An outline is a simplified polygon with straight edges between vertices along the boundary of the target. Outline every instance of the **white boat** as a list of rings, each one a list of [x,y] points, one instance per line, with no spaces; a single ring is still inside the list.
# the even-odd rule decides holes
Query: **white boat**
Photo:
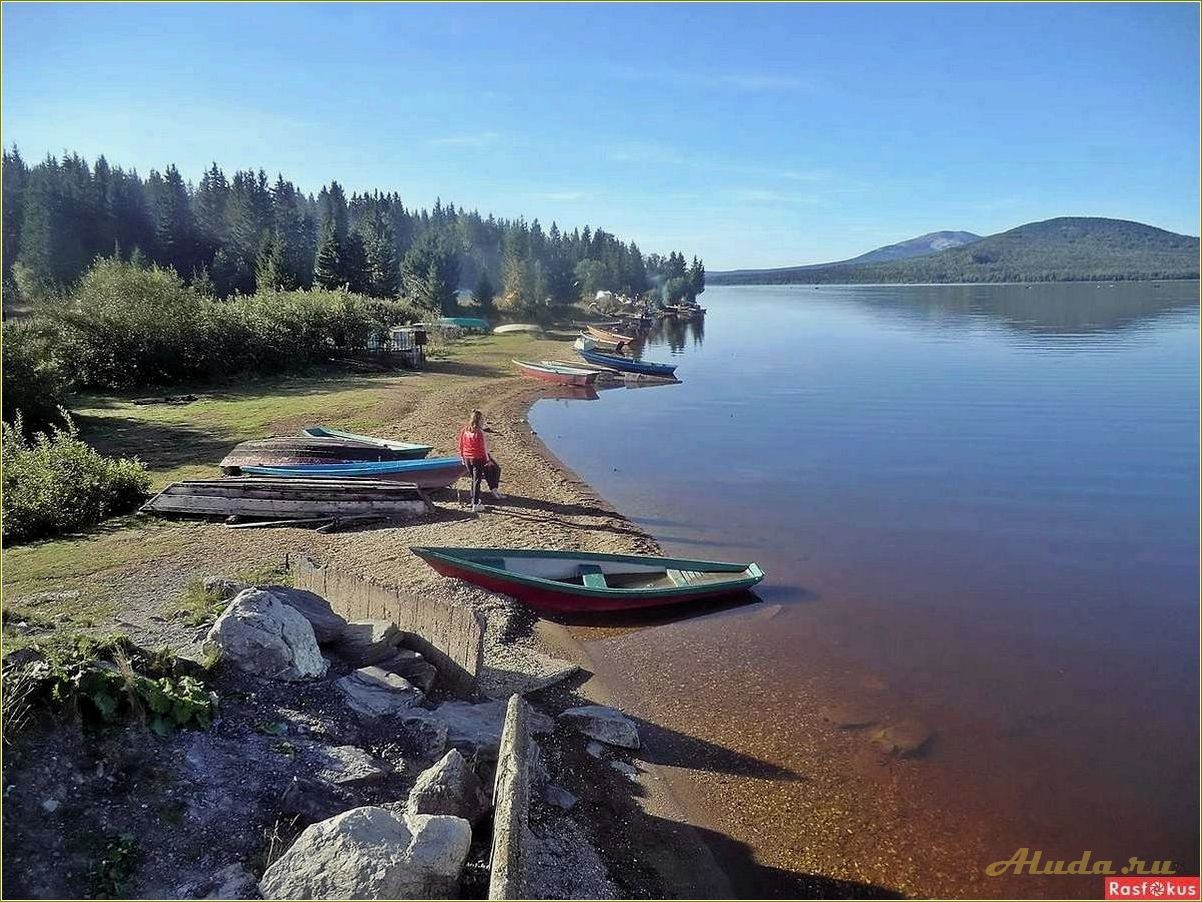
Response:
[[[523,333],[540,334],[544,331],[540,325],[527,323],[514,323],[498,326],[493,329],[493,334],[501,335],[504,334]]]

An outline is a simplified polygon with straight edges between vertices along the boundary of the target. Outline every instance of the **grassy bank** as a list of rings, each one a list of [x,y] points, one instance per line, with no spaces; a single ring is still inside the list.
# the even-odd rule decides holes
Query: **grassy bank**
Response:
[[[80,395],[73,399],[73,414],[84,439],[106,454],[139,457],[149,468],[153,490],[183,478],[211,478],[220,475],[217,463],[237,441],[295,432],[307,424],[324,423],[358,431],[423,439],[435,445],[437,453],[454,453],[453,422],[432,422],[428,416],[413,417],[414,411],[454,389],[470,399],[477,387],[481,405],[488,399],[487,383],[515,378],[510,358],[567,356],[570,344],[517,335],[470,337],[450,345],[422,371],[359,375],[326,368],[305,376],[171,388],[171,394],[195,393],[199,400],[185,405],[136,405],[132,400],[143,392]],[[121,614],[121,583],[105,576],[130,573],[190,553],[203,560],[212,524],[131,516],[114,519],[85,532],[5,549],[2,578],[5,603],[39,592],[81,591],[80,597],[38,600],[35,611],[21,606],[9,611],[9,620],[22,613],[84,625],[100,624]]]

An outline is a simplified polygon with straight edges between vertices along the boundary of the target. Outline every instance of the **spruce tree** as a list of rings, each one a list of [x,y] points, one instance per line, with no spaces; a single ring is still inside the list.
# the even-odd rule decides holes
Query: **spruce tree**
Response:
[[[329,219],[323,227],[315,259],[314,272],[314,284],[325,289],[337,289],[344,284],[342,277],[342,249],[334,223]]]
[[[256,287],[258,291],[286,290],[294,287],[290,280],[286,265],[283,243],[278,234],[271,232],[263,240],[256,262]]]
[[[163,176],[161,189],[156,200],[155,215],[155,235],[159,261],[166,265],[173,266],[178,273],[190,273],[194,267],[196,254],[195,230],[189,195],[181,175],[175,165],[169,165]]]
[[[496,295],[496,291],[486,271],[482,269],[473,292],[474,299],[486,315],[491,315],[495,310],[494,302]]]

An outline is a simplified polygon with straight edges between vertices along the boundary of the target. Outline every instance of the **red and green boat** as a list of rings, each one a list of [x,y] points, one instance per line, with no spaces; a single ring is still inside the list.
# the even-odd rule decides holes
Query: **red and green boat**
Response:
[[[733,563],[661,557],[528,549],[443,547],[414,546],[409,549],[444,576],[458,578],[497,593],[509,595],[537,609],[556,612],[593,612],[616,611],[681,604],[749,590],[764,578],[758,563]]]

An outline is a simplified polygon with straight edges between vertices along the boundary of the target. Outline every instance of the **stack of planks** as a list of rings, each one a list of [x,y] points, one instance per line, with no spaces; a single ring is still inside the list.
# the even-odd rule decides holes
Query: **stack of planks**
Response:
[[[253,477],[236,477],[220,479],[180,481],[169,485],[142,507],[142,512],[190,516],[252,518],[275,521],[326,518],[341,520],[372,518],[399,519],[431,513],[435,509],[422,489],[413,484],[384,480],[323,478],[317,479]]]

